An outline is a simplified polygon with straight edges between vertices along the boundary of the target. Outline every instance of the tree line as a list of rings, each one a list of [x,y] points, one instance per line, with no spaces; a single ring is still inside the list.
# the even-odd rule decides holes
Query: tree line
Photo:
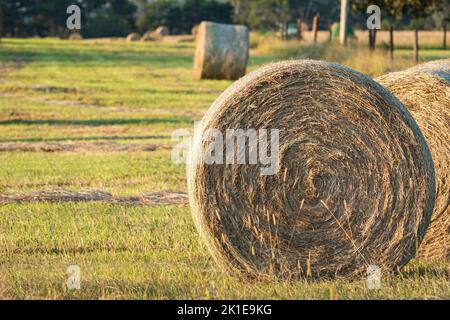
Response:
[[[280,24],[294,22],[300,19],[308,24],[316,13],[320,12],[319,29],[328,28],[331,23],[339,20],[340,8],[339,1],[333,0],[0,0],[0,36],[23,37],[38,36],[42,37],[51,36],[65,37],[68,31],[65,25],[67,17],[66,8],[72,4],[78,5],[81,9],[82,28],[81,32],[84,37],[107,37],[124,36],[135,31],[142,33],[162,25],[167,26],[173,34],[190,33],[193,26],[204,20],[226,23],[236,23],[248,25],[251,29],[266,30],[276,30]],[[375,4],[381,7],[383,22],[387,25],[395,24],[397,29],[414,27],[419,28],[439,28],[450,21],[450,2],[446,0],[352,0],[350,22],[357,27],[365,28],[366,11],[368,5]]]

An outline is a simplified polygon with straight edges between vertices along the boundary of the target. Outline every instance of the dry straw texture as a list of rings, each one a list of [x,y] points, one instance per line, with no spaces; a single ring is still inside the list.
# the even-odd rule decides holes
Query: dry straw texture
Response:
[[[198,27],[196,31],[196,49],[194,61],[194,71],[196,79],[222,79],[235,80],[245,75],[248,58],[249,46],[249,32],[247,27],[235,25],[228,25],[210,22],[202,22]]]
[[[147,151],[149,152],[161,149],[172,149],[171,145],[165,144],[141,143],[119,143],[112,141],[98,141],[94,142],[38,142],[0,143],[0,152],[24,151],[29,152],[124,152]]]
[[[415,254],[417,245],[421,242],[430,219],[434,202],[434,174],[432,161],[426,142],[409,112],[394,96],[370,78],[345,67],[321,61],[301,60],[268,65],[241,79],[224,92],[207,112],[195,136],[188,169],[188,184],[191,208],[198,229],[216,259],[230,271],[247,277],[274,276],[282,277],[301,276],[355,276],[365,272],[368,265],[378,265],[384,270],[392,270],[407,263]],[[260,169],[264,165],[208,165],[203,162],[203,154],[208,145],[201,135],[209,128],[216,128],[223,132],[229,128],[280,129],[279,169],[276,175],[260,176]]]
[[[114,196],[105,191],[99,190],[86,190],[76,191],[58,188],[56,189],[44,190],[27,193],[0,193],[0,204],[5,204],[27,202],[82,202],[95,201],[113,204],[154,206],[159,205],[187,205],[188,196],[184,193],[170,190],[151,193],[138,196]]]
[[[450,257],[450,211],[449,207],[450,199],[450,92],[450,59],[439,60],[420,65],[401,72],[391,73],[378,78],[377,80],[391,91],[410,111],[417,122],[427,141],[432,153],[436,174],[436,202],[431,222],[424,240],[419,250],[418,256],[427,259]]]

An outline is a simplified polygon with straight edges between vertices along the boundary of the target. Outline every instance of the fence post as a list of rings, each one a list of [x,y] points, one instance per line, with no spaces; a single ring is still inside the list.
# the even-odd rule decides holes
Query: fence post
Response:
[[[390,57],[392,61],[394,58],[394,28],[392,24],[390,27]]]
[[[419,60],[419,44],[418,33],[418,29],[415,29],[414,32],[414,44],[413,48],[414,54],[414,60],[417,64]]]
[[[345,46],[347,43],[347,25],[348,21],[347,19],[349,7],[349,1],[347,0],[341,0],[340,24],[340,34],[339,36],[340,44]]]
[[[303,39],[302,30],[302,23],[301,19],[297,19],[297,36],[299,41],[301,41]]]
[[[287,25],[284,21],[280,23],[280,34],[281,40],[287,40],[287,33],[286,28],[287,30]]]
[[[444,24],[443,29],[443,49],[446,50],[447,48],[447,28],[446,24]]]
[[[288,24],[289,23],[285,22],[283,23],[284,39],[284,40],[288,40]]]
[[[313,39],[314,43],[317,43],[318,25],[318,23],[320,14],[318,13],[314,16],[313,21]]]
[[[370,50],[374,50],[376,46],[376,35],[377,29],[369,29],[369,46]]]

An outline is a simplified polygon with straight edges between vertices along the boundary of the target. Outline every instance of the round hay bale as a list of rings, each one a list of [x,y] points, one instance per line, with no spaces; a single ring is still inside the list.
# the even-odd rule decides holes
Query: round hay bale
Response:
[[[393,270],[407,263],[415,254],[417,245],[421,242],[430,219],[434,201],[434,170],[428,147],[417,125],[408,111],[392,94],[370,78],[345,67],[321,61],[301,60],[277,63],[265,66],[237,81],[218,98],[205,115],[196,131],[187,169],[188,185],[191,209],[199,232],[217,261],[232,273],[248,277],[271,276],[287,278],[295,276],[351,276],[363,273],[369,265],[377,265],[383,270]],[[261,175],[261,150],[258,164],[207,164],[204,157],[210,150],[208,131],[213,128],[225,135],[227,129],[280,130],[276,175]],[[224,139],[224,153],[229,152]]]
[[[137,33],[131,33],[127,36],[126,40],[127,42],[131,42],[138,41],[141,39],[140,35]]]
[[[152,31],[148,31],[142,36],[141,41],[161,41],[163,40],[165,36],[169,35],[169,30],[167,27],[161,26],[156,29],[157,30]]]
[[[196,50],[194,60],[194,70],[196,79],[222,79],[235,80],[245,75],[249,51],[249,34],[247,26],[221,24],[210,22],[202,22],[198,27],[196,34]]]
[[[154,32],[158,34],[163,37],[164,36],[170,35],[170,33],[169,29],[165,26],[159,26]]]
[[[146,41],[161,41],[163,39],[160,35],[155,33],[152,31],[147,31],[149,32],[144,33],[140,40],[145,42]]]
[[[436,195],[435,206],[430,225],[418,252],[418,257],[426,259],[445,258],[450,258],[450,150],[450,59],[445,59],[419,65],[401,72],[390,73],[375,79],[390,90],[410,111],[421,129],[430,147],[434,163],[436,175]]]
[[[68,40],[82,40],[83,38],[80,33],[76,32],[75,33],[71,33],[68,38]]]

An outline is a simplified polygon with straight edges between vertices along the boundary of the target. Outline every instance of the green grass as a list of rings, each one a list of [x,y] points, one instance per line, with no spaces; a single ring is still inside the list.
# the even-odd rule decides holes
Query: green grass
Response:
[[[2,256],[1,268],[5,286],[3,296],[19,298],[135,298],[139,299],[222,298],[328,299],[333,298],[351,299],[356,298],[425,298],[448,297],[449,289],[447,263],[428,265],[413,263],[399,275],[385,275],[382,279],[382,290],[367,290],[363,281],[348,281],[341,279],[315,282],[301,281],[256,281],[246,283],[230,277],[220,271],[211,259],[206,249],[199,241],[187,208],[163,207],[148,208],[98,204],[42,204],[7,205],[0,208],[0,228],[9,232],[1,232]],[[82,288],[78,293],[64,288],[66,267],[73,262],[81,268]]]
[[[22,192],[48,189],[56,186],[72,189],[100,189],[108,191],[115,195],[127,195],[140,194],[170,189],[179,190],[185,190],[185,172],[183,166],[172,164],[170,150],[158,150],[151,152],[102,152],[78,153],[66,152],[56,153],[24,152],[8,152],[0,153],[0,192]]]
[[[144,207],[95,203],[27,203],[0,205],[0,298],[41,298],[56,299],[71,298],[178,299],[185,298],[368,299],[450,298],[450,264],[444,260],[431,263],[412,261],[398,275],[383,275],[381,290],[367,290],[363,279],[356,281],[341,279],[317,281],[275,281],[261,280],[248,283],[224,274],[213,261],[197,235],[187,207],[166,206]],[[200,119],[209,106],[231,82],[227,81],[197,81],[193,79],[192,69],[193,43],[129,43],[117,41],[65,41],[54,39],[2,39],[0,46],[0,143],[113,141],[123,143],[143,142],[169,144],[173,130],[180,128],[192,129],[193,122]],[[61,187],[73,190],[86,189],[101,189],[116,195],[136,195],[168,189],[186,191],[184,166],[171,163],[171,151],[163,149],[149,152],[0,152],[0,192],[26,192]],[[374,76],[413,65],[411,49],[398,49],[393,63],[382,46],[374,52],[355,42],[350,48],[342,48],[334,44],[299,44],[295,41],[279,42],[270,35],[253,35],[249,71],[265,63],[290,58],[314,58],[337,62]],[[67,266],[73,262],[81,268],[82,290],[70,291],[65,286]],[[431,45],[420,53],[422,61],[450,56],[450,52]]]

